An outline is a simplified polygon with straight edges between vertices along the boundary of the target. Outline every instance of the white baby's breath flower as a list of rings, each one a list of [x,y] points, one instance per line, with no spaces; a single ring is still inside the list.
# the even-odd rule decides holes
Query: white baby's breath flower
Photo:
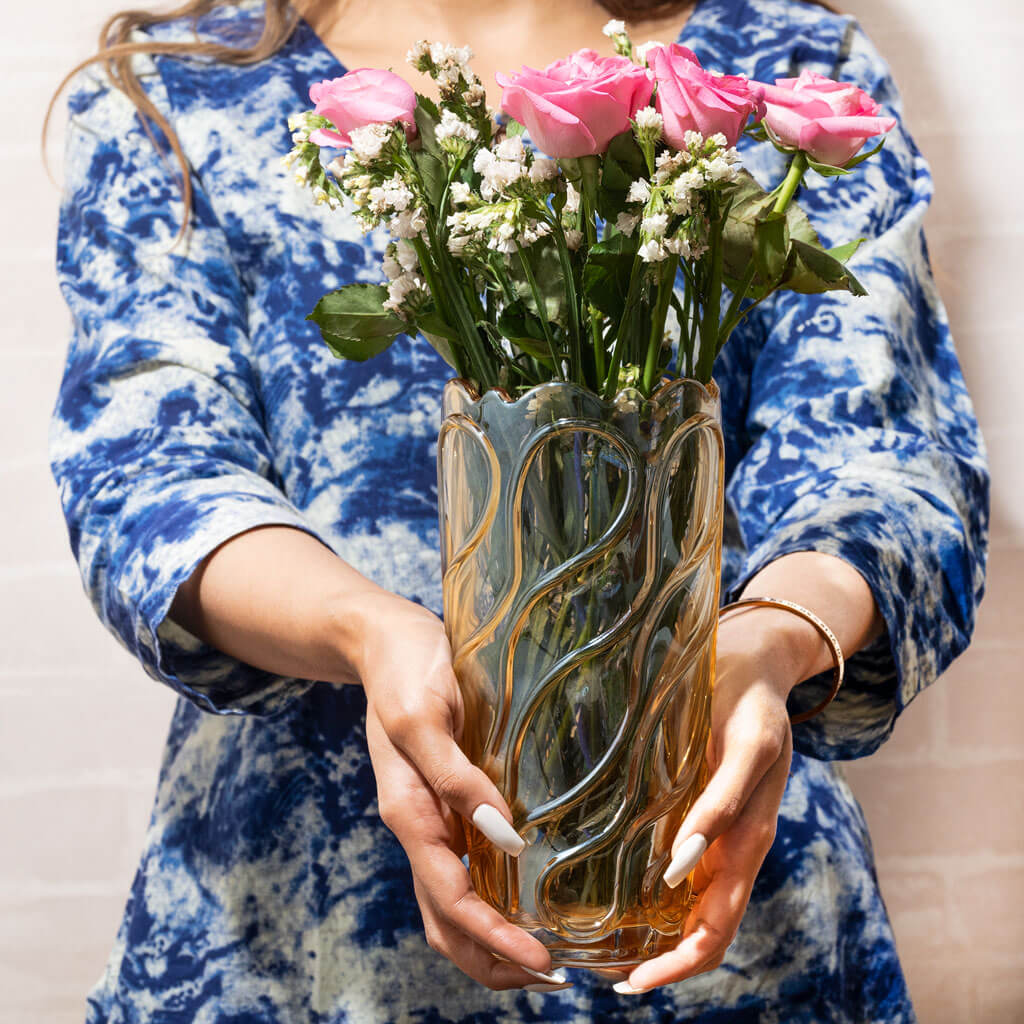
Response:
[[[390,282],[388,289],[388,299],[382,303],[383,307],[397,313],[400,312],[401,308],[412,293],[425,290],[424,282],[417,276],[413,274],[404,274]]]
[[[703,162],[703,168],[705,179],[710,182],[731,181],[735,180],[739,173],[738,167],[731,163],[720,155],[716,155],[713,159]]]
[[[676,235],[664,240],[664,246],[668,251],[685,259],[691,259],[693,252],[690,241],[683,233],[677,233]]]
[[[650,183],[645,179],[637,179],[631,183],[627,196],[627,202],[633,203],[646,202],[650,197]]]
[[[430,53],[430,43],[425,39],[420,39],[415,42],[411,48],[407,51],[406,58],[407,62],[415,66],[419,62]]]
[[[660,134],[663,128],[663,120],[662,115],[653,107],[647,106],[639,109],[634,117],[638,127],[648,131],[656,131]]]
[[[624,21],[612,19],[606,22],[601,31],[605,36],[610,38],[616,35],[622,35],[626,32]]]
[[[402,275],[403,271],[402,267],[394,256],[390,254],[386,254],[382,262],[382,269],[388,279],[393,281]]]
[[[451,110],[445,109],[442,113],[441,121],[436,127],[435,131],[436,137],[440,140],[451,138],[456,138],[471,142],[478,138],[478,131],[474,126],[463,120]]]
[[[616,218],[615,227],[622,233],[628,236],[634,231],[640,218],[637,216],[629,214],[625,212],[620,212]]]
[[[498,159],[510,161],[521,162],[525,161],[525,149],[521,135],[508,135],[497,146],[494,150],[495,155]]]
[[[436,65],[442,65],[449,56],[454,56],[454,47],[439,41],[429,42],[429,54],[432,62]]]
[[[668,254],[662,243],[656,239],[651,239],[639,247],[638,254],[645,263],[659,262],[665,259]]]
[[[547,158],[537,158],[533,162],[530,168],[529,175],[532,182],[539,183],[553,179],[558,175],[558,165],[554,160]]]
[[[417,269],[419,265],[417,253],[415,248],[410,242],[405,239],[399,239],[396,243],[396,258],[398,262],[405,271],[412,271]]]
[[[728,139],[723,133],[719,132],[710,136],[708,141],[712,142],[716,147],[724,149],[728,147]]]
[[[578,250],[583,241],[583,233],[575,229],[566,229],[565,234],[566,244],[568,249],[574,251]]]
[[[425,218],[422,209],[417,208],[400,212],[389,222],[389,228],[396,238],[405,239],[417,238],[426,228]]]
[[[478,83],[474,83],[462,92],[462,100],[468,106],[475,106],[483,102],[486,94],[483,86]]]
[[[640,64],[645,64],[647,61],[647,55],[650,50],[665,46],[660,41],[650,40],[633,48],[633,52],[635,61]]]
[[[698,132],[691,130],[687,130],[684,134],[684,147],[688,150],[698,150],[702,148],[704,143],[704,137]]]
[[[471,238],[469,235],[456,235],[454,234],[449,236],[447,244],[448,251],[455,255],[461,255],[467,244],[470,242]]]
[[[377,159],[380,155],[383,145],[393,130],[391,124],[377,123],[372,123],[365,126],[352,129],[349,134],[351,142],[351,151],[359,161],[365,164]]]
[[[566,213],[573,214],[578,211],[580,203],[580,195],[571,182],[566,182],[566,203],[564,209]]]
[[[644,235],[655,238],[659,238],[663,237],[667,229],[668,217],[666,213],[657,213],[644,217],[641,223],[641,230]]]
[[[469,185],[460,181],[454,181],[450,187],[450,195],[453,206],[463,205],[469,202],[472,192]]]

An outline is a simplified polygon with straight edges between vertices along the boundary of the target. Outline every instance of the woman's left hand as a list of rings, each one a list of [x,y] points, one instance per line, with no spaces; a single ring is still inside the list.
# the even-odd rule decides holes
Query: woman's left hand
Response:
[[[751,611],[722,621],[718,635],[717,677],[713,693],[711,733],[707,756],[712,774],[709,783],[680,826],[673,847],[673,857],[685,846],[699,856],[702,836],[707,844],[694,873],[694,888],[699,895],[677,948],[635,967],[615,989],[624,994],[638,993],[719,967],[744,915],[756,876],[774,840],[779,809],[787,781],[792,751],[792,735],[785,700],[796,681],[791,660],[750,641],[760,630],[750,628],[758,616]]]

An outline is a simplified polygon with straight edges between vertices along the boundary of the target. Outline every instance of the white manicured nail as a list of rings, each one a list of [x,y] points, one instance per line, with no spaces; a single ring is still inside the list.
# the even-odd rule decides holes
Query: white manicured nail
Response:
[[[687,838],[680,846],[664,873],[664,881],[670,887],[675,888],[691,872],[705,852],[708,844],[704,836],[698,832]]]
[[[521,965],[517,965],[524,971],[545,984],[540,987],[553,986],[563,986],[567,984],[568,980],[566,974],[560,971],[548,974],[542,973]],[[533,986],[528,986],[532,991]]]
[[[494,806],[485,803],[478,806],[472,816],[472,823],[496,846],[503,851],[514,857],[518,856],[526,846],[525,842],[512,826]]]
[[[636,995],[645,993],[647,989],[636,989],[631,986],[628,981],[622,981],[613,985],[613,989],[616,993],[626,995]]]

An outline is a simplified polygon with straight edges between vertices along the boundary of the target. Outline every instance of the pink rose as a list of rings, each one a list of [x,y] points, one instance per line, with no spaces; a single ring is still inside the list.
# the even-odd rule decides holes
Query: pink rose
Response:
[[[805,69],[798,78],[776,79],[774,86],[764,85],[766,108],[764,122],[783,145],[802,150],[817,162],[840,167],[845,166],[858,152],[868,138],[889,132],[896,124],[895,118],[879,116],[880,106],[861,89],[849,83],[841,83]]]
[[[760,86],[741,76],[715,75],[702,68],[695,54],[680,44],[650,48],[646,53],[646,60],[654,72],[657,83],[656,108],[663,118],[665,138],[675,149],[684,149],[685,132],[695,131],[706,137],[719,133],[724,134],[730,146],[734,147],[752,112],[760,116],[763,111]]]
[[[629,128],[629,120],[639,108],[648,104],[654,86],[649,73],[625,57],[601,57],[592,49],[581,49],[565,59],[551,63],[542,71],[524,66],[521,72],[507,75],[499,72],[495,77],[503,89],[501,105],[503,111],[525,125],[532,139],[543,152],[556,159],[603,154],[612,138]]]
[[[372,123],[404,122],[409,138],[415,134],[414,112],[416,105],[416,96],[412,87],[399,76],[386,70],[363,68],[349,71],[342,77],[313,84],[308,92],[317,114],[326,117],[337,130],[319,129],[310,134],[310,140],[318,145],[336,148],[351,146],[349,134],[353,129]]]

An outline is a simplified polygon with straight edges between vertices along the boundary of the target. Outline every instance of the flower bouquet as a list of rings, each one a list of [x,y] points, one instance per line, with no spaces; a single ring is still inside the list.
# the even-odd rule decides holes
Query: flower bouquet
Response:
[[[500,75],[501,115],[491,111],[467,49],[420,41],[408,54],[409,64],[436,82],[440,103],[419,94],[390,70],[362,69],[310,87],[315,108],[290,119],[294,147],[286,159],[316,200],[355,215],[366,230],[384,227],[392,236],[382,264],[388,284],[353,283],[324,296],[310,315],[337,356],[362,361],[382,352],[399,334],[421,334],[456,372],[446,387],[438,455],[445,622],[467,711],[462,746],[504,794],[526,846],[516,859],[496,849],[467,822],[470,875],[483,898],[548,944],[556,964],[621,967],[655,955],[676,942],[690,908],[690,880],[664,877],[675,830],[705,783],[722,531],[723,453],[714,360],[743,317],[777,290],[865,292],[846,265],[860,240],[827,250],[793,198],[806,174],[844,175],[882,146],[861,154],[865,141],[894,127],[860,89],[809,72],[768,85],[704,69],[693,52],[678,44],[633,46],[621,22],[608,23],[614,57],[583,49],[543,69]],[[743,133],[790,154],[788,173],[770,192],[744,169],[736,145]]]

